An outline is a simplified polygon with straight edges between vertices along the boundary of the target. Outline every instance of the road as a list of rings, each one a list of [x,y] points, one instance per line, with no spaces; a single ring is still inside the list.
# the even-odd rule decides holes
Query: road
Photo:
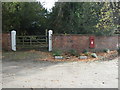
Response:
[[[118,59],[116,58],[117,59],[106,61],[92,61],[86,62],[82,61],[76,62],[57,62],[39,61],[28,61],[30,60],[22,61],[3,61],[2,69],[3,71],[3,78],[2,76],[3,82],[2,81],[3,88],[44,88],[118,88]]]

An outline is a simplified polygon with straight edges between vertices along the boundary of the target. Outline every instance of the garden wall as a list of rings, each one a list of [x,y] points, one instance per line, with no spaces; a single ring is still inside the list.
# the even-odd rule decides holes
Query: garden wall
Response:
[[[76,34],[78,35],[53,35],[53,39],[52,37],[53,43],[52,42],[53,46],[53,50],[57,50],[68,51],[72,49],[74,49],[78,51],[79,52],[84,51],[82,50],[86,49],[90,51],[97,50],[95,51],[100,51],[106,48],[111,49],[109,50],[114,50],[118,49],[118,38],[117,34],[116,36],[102,36],[86,35],[80,35]],[[89,37],[92,36],[95,38],[95,48],[93,49],[88,48],[90,47],[89,43],[90,45],[90,41]]]
[[[2,44],[2,49],[5,50],[11,50],[11,41],[10,34],[0,34],[0,37],[2,37],[1,41],[0,39],[0,44]]]

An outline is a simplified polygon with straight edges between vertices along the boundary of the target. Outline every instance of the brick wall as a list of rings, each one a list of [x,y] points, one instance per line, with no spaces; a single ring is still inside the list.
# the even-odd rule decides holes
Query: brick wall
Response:
[[[11,50],[11,41],[10,34],[0,34],[0,38],[1,36],[2,38],[0,41],[2,44],[2,49],[5,50]]]
[[[113,50],[118,48],[117,44],[118,46],[118,36],[100,36],[95,38],[97,39],[95,40],[96,42],[96,49],[100,50],[101,49],[108,48],[112,50]]]
[[[79,52],[83,51],[84,49],[88,49],[89,51],[93,50],[97,50],[98,51],[102,50],[106,48],[109,48],[110,50],[114,50],[118,48],[118,36],[102,36],[86,35],[53,35],[53,39],[52,37],[53,43],[52,42],[53,46],[53,50],[57,50],[68,51],[72,49],[74,49],[78,51]],[[89,38],[90,36],[94,36],[95,38],[95,47],[94,49],[90,49],[89,46],[90,42]]]

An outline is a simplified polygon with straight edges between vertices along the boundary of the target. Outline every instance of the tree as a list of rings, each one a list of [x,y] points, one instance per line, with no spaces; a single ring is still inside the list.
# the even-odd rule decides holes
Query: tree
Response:
[[[8,3],[2,3],[3,9],[3,32],[8,32],[13,29],[17,30],[17,34],[22,35],[32,35],[41,34],[45,33],[46,26],[45,26],[47,19],[46,14],[47,16],[47,10],[44,8],[43,7],[40,2],[8,2],[10,3],[6,2]]]
[[[114,22],[113,11],[111,7],[110,8],[110,3],[108,2],[106,3],[104,3],[102,9],[101,7],[101,11],[99,15],[99,21],[96,26],[98,30],[96,30],[96,33],[100,35],[107,35],[105,34],[110,35],[112,35],[114,32],[115,26]]]
[[[49,26],[52,26],[48,28],[50,28],[53,29],[55,33],[60,33],[77,34],[94,34],[98,35],[109,34],[113,34],[114,29],[115,27],[114,23],[113,10],[110,6],[110,3],[104,2],[105,3],[101,2],[75,2],[65,2],[59,3],[61,2],[57,3],[56,4],[54,8],[53,7],[53,12],[51,14],[51,22]]]
[[[45,29],[53,29],[54,31],[54,33],[58,33],[77,34],[88,34],[105,35],[107,34],[112,35],[115,29],[120,27],[118,24],[119,24],[119,20],[118,18],[120,17],[119,8],[119,3],[109,2],[65,2],[59,2],[55,3],[55,7],[53,7],[52,12],[48,12],[45,8],[44,9],[40,2],[13,2],[7,3],[9,2],[5,3],[2,3],[3,7],[3,25],[3,32],[8,32],[13,29],[17,30],[17,34],[22,35],[38,35],[43,34],[45,33]]]

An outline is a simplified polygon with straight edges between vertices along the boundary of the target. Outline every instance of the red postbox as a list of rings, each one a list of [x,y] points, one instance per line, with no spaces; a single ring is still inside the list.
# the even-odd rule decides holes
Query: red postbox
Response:
[[[90,48],[95,48],[95,45],[94,40],[95,40],[94,36],[90,36]]]

